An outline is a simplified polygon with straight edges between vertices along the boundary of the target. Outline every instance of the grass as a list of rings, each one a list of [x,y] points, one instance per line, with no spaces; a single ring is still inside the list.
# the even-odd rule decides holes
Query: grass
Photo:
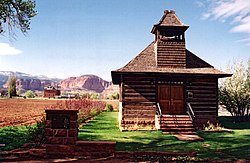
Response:
[[[230,133],[225,132],[221,133],[201,132],[197,133],[206,140],[194,142],[190,141],[182,141],[178,140],[172,135],[164,134],[160,131],[140,131],[120,132],[118,127],[117,112],[104,112],[99,115],[81,128],[80,128],[78,136],[80,140],[91,140],[114,141],[118,142],[116,148],[119,151],[156,151],[179,152],[190,152],[197,151],[197,157],[203,159],[225,159],[229,160],[246,159],[250,160],[250,123],[246,122],[238,124],[232,121],[231,117],[218,117],[222,125],[223,126],[234,131]],[[26,126],[10,127],[12,126],[0,128],[0,143],[6,144],[6,146],[0,150],[9,150],[17,148],[28,142],[30,138],[27,127]]]
[[[28,142],[30,137],[29,136],[27,133],[28,133],[28,130],[26,126],[19,126],[17,127],[10,126],[6,127],[0,128],[0,142],[1,144],[5,144],[5,148],[4,146],[1,150],[11,150],[19,147]]]
[[[206,140],[202,141],[182,141],[178,140],[172,135],[166,134],[162,134],[161,131],[138,131],[120,132],[118,127],[117,112],[104,112],[91,121],[80,129],[78,136],[80,140],[93,140],[112,141],[116,141],[117,143],[116,149],[119,151],[157,151],[180,152],[191,152],[196,151],[199,158],[206,159],[206,158],[213,159],[227,159],[231,160],[244,159],[250,159],[250,128],[243,129],[243,127],[238,125],[230,124],[230,120],[225,117],[220,118],[223,127],[225,121],[225,126],[230,129],[234,129],[232,133],[228,133],[224,132],[223,133],[199,132],[198,134]],[[248,124],[243,124],[244,127],[250,126],[249,121]]]

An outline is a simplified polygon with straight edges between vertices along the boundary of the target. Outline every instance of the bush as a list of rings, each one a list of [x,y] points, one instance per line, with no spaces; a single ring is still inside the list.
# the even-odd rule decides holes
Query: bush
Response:
[[[27,92],[26,90],[25,97],[30,98],[34,98],[36,96],[34,92],[30,90],[28,90]]]
[[[95,117],[97,114],[98,116],[98,114],[97,110],[94,109],[90,111],[90,115],[91,117]]]
[[[44,116],[40,121],[36,121],[38,122],[34,125],[31,125],[27,126],[29,138],[31,143],[36,146],[39,146],[45,143],[45,128],[46,120]]]
[[[4,89],[0,89],[0,96],[3,97],[8,95],[8,91]]]
[[[106,99],[116,100],[119,99],[119,93],[117,92],[114,93],[106,97]]]
[[[119,93],[115,92],[117,93],[112,94],[112,98],[113,100],[118,99],[119,99]]]
[[[91,93],[93,94],[90,94],[90,99],[98,99],[99,97],[99,95],[95,93]]]
[[[67,100],[58,102],[56,105],[51,107],[52,108],[59,108],[69,110],[79,110],[78,119],[78,123],[84,123],[88,120],[97,115],[105,110],[106,103],[102,101],[98,101],[85,99],[78,99],[76,100]]]
[[[223,126],[222,128],[221,125],[217,123],[216,125],[215,125],[209,121],[206,123],[208,124],[203,126],[205,131],[220,131],[224,130]]]
[[[105,110],[108,112],[112,112],[114,109],[112,105],[110,104],[106,104],[106,106]]]

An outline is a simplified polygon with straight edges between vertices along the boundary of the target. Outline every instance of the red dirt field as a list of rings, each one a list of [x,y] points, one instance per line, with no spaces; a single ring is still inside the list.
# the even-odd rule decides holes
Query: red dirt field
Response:
[[[59,101],[60,100],[46,99],[0,99],[0,127],[9,126],[15,126],[19,125],[32,124],[41,119],[45,113],[44,109],[53,105],[55,106]],[[118,100],[105,100],[106,103],[113,105],[114,109],[117,110],[118,108]]]
[[[49,100],[43,99],[45,100],[39,99],[0,99],[0,127],[8,126],[12,125],[14,126],[18,125],[31,124],[36,122],[36,120],[40,120],[45,113],[44,109],[49,106],[54,105],[59,101],[57,100]]]

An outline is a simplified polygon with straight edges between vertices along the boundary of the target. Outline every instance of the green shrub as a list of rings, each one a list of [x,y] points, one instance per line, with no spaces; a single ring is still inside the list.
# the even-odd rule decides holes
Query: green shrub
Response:
[[[98,99],[99,97],[99,95],[95,93],[93,93],[90,95],[90,99]]]
[[[96,117],[94,116],[98,115],[98,113],[96,109],[93,109],[93,111],[92,109],[90,113],[91,117]]]
[[[119,99],[119,93],[115,92],[116,93],[112,94],[112,99],[115,100],[115,99]]]
[[[106,104],[106,106],[105,110],[108,112],[112,112],[114,109],[112,105],[110,104]]]
[[[30,139],[30,143],[31,143],[36,146],[39,146],[45,143],[45,128],[46,120],[44,116],[40,121],[36,121],[38,122],[34,125],[31,125],[27,126],[29,138]]]
[[[79,111],[78,116],[78,121],[77,119],[78,124],[85,123],[88,119],[88,118],[87,114],[83,113],[85,112]]]
[[[25,93],[25,97],[30,98],[34,98],[36,96],[34,92],[30,90],[29,90]]]

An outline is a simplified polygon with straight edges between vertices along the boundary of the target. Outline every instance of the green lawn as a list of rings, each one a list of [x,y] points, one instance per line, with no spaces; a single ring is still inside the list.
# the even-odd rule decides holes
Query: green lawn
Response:
[[[248,122],[237,124],[232,123],[230,117],[220,117],[221,124],[229,129],[233,129],[233,133],[213,133],[199,132],[198,135],[202,137],[206,140],[197,142],[187,141],[179,141],[174,136],[167,134],[163,134],[159,131],[140,131],[120,132],[118,126],[118,112],[104,112],[82,127],[79,131],[79,140],[93,140],[116,141],[117,145],[116,147],[118,151],[157,151],[180,152],[191,152],[196,151],[199,158],[203,159],[207,158],[212,159],[228,159],[232,160],[241,159],[250,159],[250,123]],[[0,128],[0,143],[6,144],[6,147],[0,150],[8,150],[16,148],[29,141],[30,137],[27,127],[23,126],[17,127],[8,127]]]
[[[30,137],[28,134],[28,130],[26,126],[19,126],[17,127],[10,126],[6,127],[0,128],[0,144],[5,144],[5,147],[1,149],[0,150],[11,150],[19,147],[28,142]]]
[[[163,134],[159,131],[138,131],[120,132],[118,126],[118,119],[117,121],[118,113],[116,112],[104,112],[88,123],[79,130],[79,134],[78,136],[80,140],[95,140],[114,141],[118,142],[116,147],[118,151],[154,151],[189,152],[196,151],[199,158],[222,159],[250,159],[250,129],[234,129],[232,133],[209,133],[199,132],[199,135],[205,139],[204,141],[199,141],[195,142],[189,141],[183,141],[177,140],[174,136],[167,134]],[[224,116],[221,121],[225,122],[230,128],[230,123]],[[237,126],[233,126],[233,128],[237,128]],[[247,126],[246,124],[243,126]]]

